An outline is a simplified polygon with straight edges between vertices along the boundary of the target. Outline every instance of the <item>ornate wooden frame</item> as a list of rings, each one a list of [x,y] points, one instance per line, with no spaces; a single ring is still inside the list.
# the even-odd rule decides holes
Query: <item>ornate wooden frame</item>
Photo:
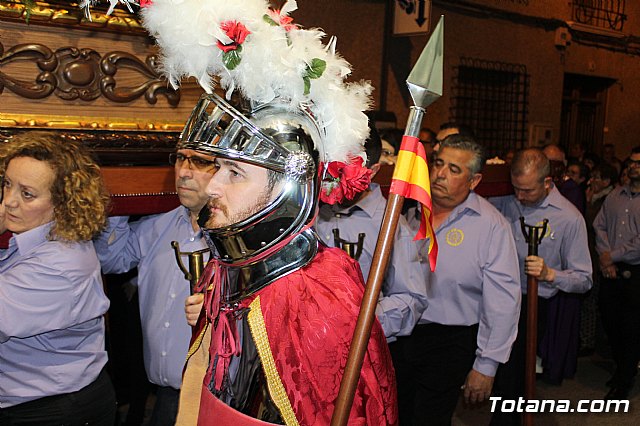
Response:
[[[63,47],[54,51],[42,44],[36,43],[19,44],[6,49],[0,41],[0,93],[6,89],[28,99],[40,99],[54,95],[65,101],[79,100],[90,101],[102,96],[116,103],[126,103],[144,97],[149,104],[156,104],[159,95],[165,96],[171,106],[177,106],[180,100],[180,92],[168,86],[167,81],[157,72],[156,55],[148,55],[144,62],[130,53],[119,51],[110,52],[102,56],[94,50],[87,48]],[[25,80],[23,76],[13,76],[2,72],[3,67],[12,63],[26,60],[35,64],[37,71],[33,81]],[[118,87],[117,72],[123,69],[133,70],[141,76],[141,83],[132,87]]]
[[[174,151],[179,135],[179,129],[151,130],[140,129],[118,130],[118,123],[108,123],[116,129],[93,127],[94,122],[80,122],[76,128],[63,125],[68,122],[45,121],[48,117],[44,117],[42,122],[34,120],[30,117],[20,121],[21,125],[5,125],[7,121],[18,121],[13,119],[9,120],[0,113],[0,141],[4,141],[17,134],[32,130],[44,130],[54,132],[64,139],[79,140],[93,152],[101,165],[110,166],[135,166],[168,165],[168,154]]]
[[[0,95],[4,90],[31,102],[54,96],[66,103],[91,102],[101,97],[121,105],[141,100],[154,105],[162,96],[170,106],[177,107],[181,98],[181,91],[170,88],[166,80],[157,72],[156,55],[149,55],[143,59],[122,50],[108,52],[102,55],[90,47],[74,46],[51,48],[41,43],[28,43],[6,46],[0,40]],[[7,139],[14,134],[36,129],[56,132],[64,138],[80,140],[95,152],[102,165],[166,165],[168,153],[172,152],[184,123],[158,120],[153,118],[139,119],[59,115],[12,114],[0,112],[0,139]],[[92,20],[87,19],[77,2],[52,0],[47,2],[34,0],[28,20],[29,26],[54,26],[94,32],[110,32],[145,37],[149,37],[135,14],[116,8],[110,16],[106,15],[107,5],[92,7]],[[27,6],[25,0],[0,1],[0,21],[27,23]],[[14,70],[11,65],[19,62],[33,63],[33,72],[26,73]],[[125,81],[119,77],[118,70],[122,76],[125,71],[130,78]],[[139,76],[132,83],[131,75]]]

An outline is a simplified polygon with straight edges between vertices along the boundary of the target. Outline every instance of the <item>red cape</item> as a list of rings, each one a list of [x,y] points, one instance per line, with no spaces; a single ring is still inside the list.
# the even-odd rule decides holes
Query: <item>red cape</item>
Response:
[[[341,250],[322,246],[310,264],[277,280],[252,296],[252,302],[258,297],[272,359],[296,419],[300,425],[329,425],[336,401],[364,291],[362,276],[359,265]],[[348,423],[350,425],[394,425],[398,423],[397,400],[394,370],[386,341],[380,323],[376,320],[373,326]],[[261,353],[263,368],[268,370],[268,364]],[[252,325],[252,335],[256,341],[257,334]],[[207,424],[207,420],[200,418],[198,424]],[[210,419],[211,425],[217,421],[214,417]]]

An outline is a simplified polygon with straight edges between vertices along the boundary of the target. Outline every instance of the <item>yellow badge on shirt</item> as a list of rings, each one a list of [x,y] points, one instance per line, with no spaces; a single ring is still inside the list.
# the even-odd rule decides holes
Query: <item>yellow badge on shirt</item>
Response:
[[[456,228],[452,228],[447,232],[446,237],[446,241],[448,245],[455,247],[459,245],[463,242],[464,238],[464,234],[462,230]]]
[[[555,234],[551,228],[550,224],[548,222],[547,224],[546,231],[544,237],[542,238],[546,238],[555,239]],[[544,222],[545,221],[538,221],[535,226],[540,227],[542,227]]]

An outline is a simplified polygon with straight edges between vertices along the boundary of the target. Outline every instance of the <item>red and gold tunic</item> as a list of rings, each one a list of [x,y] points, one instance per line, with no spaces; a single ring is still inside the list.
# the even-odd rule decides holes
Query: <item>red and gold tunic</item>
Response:
[[[306,266],[280,278],[241,302],[249,308],[247,320],[266,378],[270,397],[278,408],[286,425],[330,425],[364,290],[362,276],[358,264],[341,250],[321,246],[313,260]],[[348,425],[394,425],[398,423],[395,378],[389,351],[381,326],[376,319],[373,325],[349,419]],[[267,424],[230,409],[215,407],[219,402],[202,380],[208,357],[196,352],[189,360],[186,368],[178,424],[189,424],[188,417],[195,419],[196,404],[189,405],[185,398],[200,396],[197,425],[221,424],[221,415],[236,415],[234,426],[245,424]],[[193,380],[199,380],[197,392],[193,387]],[[206,342],[200,346],[200,352],[208,352],[204,349]],[[204,382],[209,384],[210,378],[204,377]],[[196,375],[194,369],[201,370]]]

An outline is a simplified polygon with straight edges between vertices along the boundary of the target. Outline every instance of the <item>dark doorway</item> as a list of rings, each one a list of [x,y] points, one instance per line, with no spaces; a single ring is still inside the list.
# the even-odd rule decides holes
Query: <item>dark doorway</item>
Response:
[[[562,103],[560,143],[566,150],[573,145],[581,144],[586,152],[600,153],[602,147],[607,95],[607,90],[616,81],[611,79],[566,73],[564,78]]]

